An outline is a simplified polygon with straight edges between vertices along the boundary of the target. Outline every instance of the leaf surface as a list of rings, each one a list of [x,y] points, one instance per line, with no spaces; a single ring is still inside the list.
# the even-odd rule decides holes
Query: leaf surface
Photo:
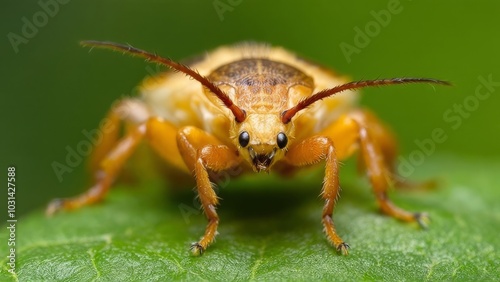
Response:
[[[188,251],[191,242],[196,241],[204,231],[206,221],[196,202],[192,191],[174,193],[161,181],[153,181],[137,186],[117,185],[103,203],[46,218],[41,210],[18,220],[16,234],[16,249],[17,276],[7,273],[7,260],[3,257],[0,280],[41,281],[81,281],[252,280],[330,280],[339,281],[382,280],[387,281],[498,280],[500,276],[500,239],[498,231],[500,226],[500,181],[496,176],[500,168],[500,164],[481,160],[443,156],[439,156],[428,160],[416,170],[415,178],[437,178],[440,187],[431,191],[393,191],[390,196],[399,206],[411,210],[428,212],[432,219],[429,230],[420,230],[416,224],[401,223],[378,212],[367,181],[355,174],[352,166],[343,167],[341,196],[334,217],[338,232],[351,247],[349,256],[341,256],[328,244],[322,231],[320,219],[322,204],[319,194],[322,174],[321,170],[285,180],[272,176],[232,179],[218,192],[222,199],[219,209],[221,219],[218,239],[202,257],[192,257]],[[1,242],[7,242],[6,233],[2,232]]]

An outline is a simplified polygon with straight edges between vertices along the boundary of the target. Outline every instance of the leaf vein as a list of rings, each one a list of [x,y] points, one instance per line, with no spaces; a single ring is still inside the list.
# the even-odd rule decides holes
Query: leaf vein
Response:
[[[262,263],[262,262],[264,259],[264,253],[267,246],[267,240],[264,240],[262,246],[259,250],[259,256],[255,262],[251,269],[251,275],[250,280],[255,280],[256,275],[257,271]]]
[[[101,274],[97,267],[95,260],[95,256],[96,250],[95,250],[91,248],[86,252],[88,253],[90,257],[91,263],[96,272],[96,276],[93,280],[93,281],[97,281],[98,278],[101,277]]]

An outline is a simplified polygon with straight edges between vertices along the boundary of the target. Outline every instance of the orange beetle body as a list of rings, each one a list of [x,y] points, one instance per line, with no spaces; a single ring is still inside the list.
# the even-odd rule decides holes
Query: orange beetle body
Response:
[[[246,168],[245,172],[271,171],[273,167],[279,166],[278,172],[289,171],[320,162],[325,161],[325,176],[321,194],[325,201],[322,220],[327,238],[340,253],[348,254],[348,246],[335,231],[332,215],[339,191],[338,162],[359,151],[381,210],[387,214],[404,221],[415,221],[424,226],[427,219],[426,214],[408,212],[395,206],[387,197],[387,190],[394,180],[394,162],[397,146],[389,130],[370,112],[356,108],[357,88],[406,83],[425,83],[448,84],[439,80],[423,78],[396,78],[350,82],[325,68],[305,60],[282,48],[253,43],[218,48],[188,66],[133,47],[108,42],[86,41],[82,45],[119,50],[169,67],[177,71],[164,73],[146,80],[141,89],[142,97],[123,99],[107,116],[117,126],[103,137],[103,141],[95,148],[92,159],[96,182],[87,192],[74,198],[53,200],[46,211],[50,214],[62,209],[74,209],[101,200],[106,194],[121,168],[142,139],[147,139],[152,148],[168,163],[194,176],[200,201],[208,220],[205,232],[199,241],[192,244],[191,251],[196,255],[203,253],[216,237],[219,220],[216,210],[218,200],[209,178],[209,171],[218,172],[240,166]],[[124,121],[132,128],[120,139],[118,125]]]

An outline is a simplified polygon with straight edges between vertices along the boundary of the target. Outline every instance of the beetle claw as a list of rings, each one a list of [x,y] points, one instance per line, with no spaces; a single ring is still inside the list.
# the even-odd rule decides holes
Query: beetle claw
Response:
[[[336,247],[336,248],[338,252],[342,255],[348,255],[348,251],[350,247],[349,246],[347,243],[343,242]]]
[[[199,256],[203,254],[205,250],[205,249],[202,245],[197,242],[193,242],[195,243],[192,243],[190,249],[191,253],[195,256]]]

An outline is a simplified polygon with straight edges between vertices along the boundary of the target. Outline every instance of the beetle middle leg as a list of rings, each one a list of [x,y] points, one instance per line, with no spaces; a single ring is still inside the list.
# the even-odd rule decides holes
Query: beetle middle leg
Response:
[[[339,192],[338,163],[333,143],[328,137],[322,136],[314,136],[300,142],[289,149],[286,155],[286,161],[290,164],[296,166],[304,166],[313,164],[325,160],[325,173],[324,182],[321,194],[325,202],[322,214],[322,220],[325,232],[329,241],[333,244],[338,251],[347,256],[349,246],[343,241],[337,233],[334,226],[332,215]]]
[[[396,206],[388,197],[387,191],[393,182],[394,177],[393,164],[396,153],[396,143],[389,132],[377,118],[368,111],[357,110],[342,116],[333,124],[322,131],[321,133],[334,139],[335,144],[338,150],[339,158],[343,159],[353,154],[356,149],[360,149],[360,158],[366,170],[378,203],[382,212],[393,217],[403,221],[412,222],[416,221],[421,226],[425,228],[428,218],[425,213],[415,212],[409,212]]]
[[[199,241],[192,244],[191,248],[193,255],[201,255],[214,240],[217,233],[219,218],[215,208],[218,204],[218,199],[209,178],[208,170],[216,172],[226,170],[236,166],[242,161],[235,148],[231,148],[225,145],[212,135],[195,127],[188,126],[180,130],[177,139],[179,150],[186,164],[194,173],[196,181],[198,194],[203,210],[208,220],[208,224],[204,234]]]
[[[115,102],[109,111],[107,115],[101,122],[101,126],[98,131],[99,139],[90,157],[89,166],[91,173],[95,174],[100,168],[100,163],[113,149],[118,144],[120,137],[120,132],[123,124],[126,129],[126,132],[130,132],[134,128],[148,120],[149,114],[143,103],[141,101],[131,98],[127,98]]]

